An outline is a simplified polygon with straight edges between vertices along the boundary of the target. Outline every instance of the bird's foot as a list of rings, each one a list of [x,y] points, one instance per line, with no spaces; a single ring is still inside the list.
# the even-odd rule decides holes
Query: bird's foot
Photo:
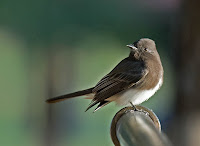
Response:
[[[137,109],[135,105],[131,102],[130,103],[131,105],[134,109],[134,111],[139,111],[139,109]]]
[[[149,113],[141,109],[138,109],[135,105],[134,106],[132,102],[130,102],[131,105],[134,109],[134,111],[142,112],[146,114],[147,115],[149,115]]]

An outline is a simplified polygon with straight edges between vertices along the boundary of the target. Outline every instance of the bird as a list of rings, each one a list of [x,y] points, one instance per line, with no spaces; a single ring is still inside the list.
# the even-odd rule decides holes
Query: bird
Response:
[[[155,42],[151,39],[147,38],[142,38],[131,44],[126,45],[130,50],[129,56],[124,59],[120,62],[93,87],[91,88],[63,95],[46,100],[47,103],[53,103],[76,97],[82,96],[86,96],[87,99],[91,99],[91,102],[87,108],[86,111],[93,107],[93,106],[97,105],[94,111],[95,112],[111,102],[116,102],[117,105],[121,106],[125,106],[130,104],[134,106],[142,103],[147,100],[154,95],[157,90],[162,86],[163,82],[163,78],[164,72],[160,57],[157,51]]]

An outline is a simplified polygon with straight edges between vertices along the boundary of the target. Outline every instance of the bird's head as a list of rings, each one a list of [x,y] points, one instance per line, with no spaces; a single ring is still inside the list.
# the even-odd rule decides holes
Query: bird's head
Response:
[[[155,54],[156,53],[157,53],[155,42],[152,40],[147,38],[143,38],[137,41],[132,44],[127,45],[127,47],[129,47],[131,49],[130,54],[130,56],[135,57],[137,59],[138,59],[142,56],[147,56],[145,55],[149,56],[150,54],[150,56]]]

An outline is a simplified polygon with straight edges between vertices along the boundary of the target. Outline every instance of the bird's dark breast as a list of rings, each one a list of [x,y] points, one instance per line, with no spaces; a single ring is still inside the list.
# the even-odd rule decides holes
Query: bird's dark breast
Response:
[[[148,69],[148,73],[143,81],[139,86],[140,86],[139,89],[142,90],[149,90],[154,88],[158,83],[160,79],[163,79],[163,70],[160,59],[155,59],[156,58],[146,61],[146,68]]]

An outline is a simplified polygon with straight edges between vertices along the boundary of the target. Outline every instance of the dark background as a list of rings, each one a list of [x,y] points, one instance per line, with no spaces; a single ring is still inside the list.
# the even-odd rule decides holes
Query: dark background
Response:
[[[46,104],[45,100],[51,97],[87,88],[93,86],[120,61],[128,55],[130,50],[125,46],[141,38],[150,38],[155,41],[165,70],[163,87],[150,99],[142,105],[151,109],[155,112],[161,121],[162,129],[168,136],[175,145],[188,146],[186,145],[195,146],[199,144],[200,128],[200,119],[199,114],[200,100],[198,90],[200,86],[200,60],[199,56],[200,40],[199,2],[194,0],[166,0],[162,1],[158,0],[128,0],[124,1],[120,0],[103,0],[99,1],[91,0],[34,0],[26,1],[24,0],[12,1],[1,0],[0,5],[0,90],[1,103],[0,110],[0,145],[9,146],[13,145],[36,146],[42,145],[62,146],[66,145],[73,146],[85,145],[90,146],[112,145],[109,133],[111,121],[114,115],[121,107],[116,107],[114,103],[110,104],[99,111],[93,114],[91,110],[84,112],[91,100],[80,98],[74,99],[51,105]]]

